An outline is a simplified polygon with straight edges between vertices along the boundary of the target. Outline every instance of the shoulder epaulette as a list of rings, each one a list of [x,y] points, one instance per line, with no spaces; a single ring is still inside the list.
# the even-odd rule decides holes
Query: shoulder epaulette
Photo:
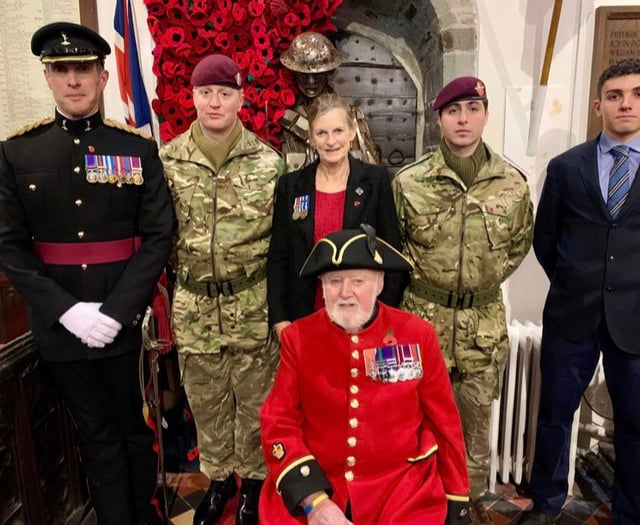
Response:
[[[43,119],[30,123],[26,125],[14,132],[10,134],[7,138],[8,139],[14,138],[25,134],[33,130],[53,122],[54,118],[52,117],[48,117]]]
[[[125,131],[142,137],[146,139],[153,140],[153,137],[146,133],[140,130],[119,121],[114,120],[110,119],[104,119],[103,121],[105,125]]]

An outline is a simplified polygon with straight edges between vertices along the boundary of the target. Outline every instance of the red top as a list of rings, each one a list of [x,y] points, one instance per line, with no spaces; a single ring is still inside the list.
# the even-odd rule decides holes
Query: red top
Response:
[[[314,237],[314,244],[329,234],[343,229],[343,220],[346,194],[346,190],[334,193],[327,193],[316,190],[315,196]],[[314,311],[324,307],[324,301],[322,295],[322,287],[318,281],[316,288],[314,304]]]

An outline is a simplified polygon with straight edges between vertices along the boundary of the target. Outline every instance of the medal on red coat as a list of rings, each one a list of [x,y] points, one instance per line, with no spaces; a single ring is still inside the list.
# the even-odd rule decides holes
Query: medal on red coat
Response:
[[[363,355],[366,376],[374,380],[379,380],[384,383],[394,383],[400,381],[407,381],[421,378],[423,374],[420,348],[418,344],[406,344],[402,345],[396,345],[367,349],[363,350]]]

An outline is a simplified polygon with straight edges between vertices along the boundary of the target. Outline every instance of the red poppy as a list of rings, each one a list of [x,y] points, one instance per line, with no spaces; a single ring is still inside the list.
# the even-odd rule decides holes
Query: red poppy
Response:
[[[172,6],[167,10],[166,15],[168,19],[170,25],[177,26],[184,26],[187,17],[184,8],[177,6]]]
[[[214,41],[216,45],[222,52],[226,54],[226,53],[229,49],[229,45],[230,43],[229,38],[227,32],[219,32]]]
[[[148,16],[164,16],[166,8],[165,4],[160,0],[145,0],[145,4],[147,9]]]
[[[255,18],[260,17],[263,13],[265,9],[265,0],[250,0],[248,6],[249,15]]]
[[[255,104],[258,99],[258,90],[253,86],[249,85],[245,85],[244,90],[244,96],[249,105],[255,105]]]
[[[232,21],[231,17],[229,17],[227,12],[219,12],[211,18],[211,22],[214,28],[219,31],[231,26]]]
[[[247,52],[241,51],[237,51],[232,54],[232,58],[236,64],[240,67],[241,70],[246,70],[250,62],[250,56],[247,56]]]
[[[199,36],[194,41],[192,44],[192,48],[195,59],[194,63],[196,63],[204,56],[208,55],[212,44],[212,40]]]
[[[162,63],[161,68],[162,73],[165,79],[171,79],[177,77],[184,77],[186,70],[184,63],[167,60]]]
[[[219,0],[218,4],[219,6],[219,10],[227,12],[231,10],[233,6],[233,1],[231,0]]]
[[[178,102],[183,111],[190,110],[188,109],[193,108],[193,94],[191,90],[182,89],[179,93],[177,99]]]
[[[280,93],[279,98],[280,103],[286,107],[292,107],[295,102],[296,95],[293,89],[287,88],[283,88]]]
[[[209,14],[205,10],[201,9],[193,9],[189,11],[188,10],[187,15],[189,20],[192,25],[196,27],[203,27],[208,23],[209,19]]]
[[[301,25],[306,27],[310,24],[311,20],[311,11],[309,7],[308,3],[304,3],[299,1],[297,1],[294,6],[293,11],[299,15]]]
[[[234,3],[232,10],[232,14],[235,24],[241,24],[245,22],[247,18],[247,12],[246,8],[242,6],[238,3]]]
[[[166,143],[173,139],[177,134],[173,130],[171,121],[165,120],[160,123],[159,127],[161,139],[163,143]]]

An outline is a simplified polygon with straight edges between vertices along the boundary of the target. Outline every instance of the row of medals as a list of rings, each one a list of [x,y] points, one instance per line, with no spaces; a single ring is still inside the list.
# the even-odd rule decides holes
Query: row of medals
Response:
[[[141,170],[136,170],[129,173],[107,173],[106,170],[88,169],[86,171],[86,180],[90,183],[106,183],[122,185],[123,184],[142,185],[144,181]]]

